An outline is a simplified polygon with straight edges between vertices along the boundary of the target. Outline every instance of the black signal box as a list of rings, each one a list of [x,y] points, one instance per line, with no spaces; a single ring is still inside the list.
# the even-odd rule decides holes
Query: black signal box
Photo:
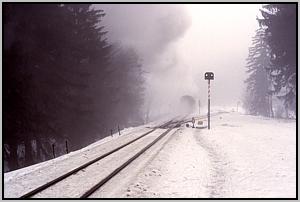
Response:
[[[206,72],[205,75],[205,80],[214,80],[214,73],[212,72]]]

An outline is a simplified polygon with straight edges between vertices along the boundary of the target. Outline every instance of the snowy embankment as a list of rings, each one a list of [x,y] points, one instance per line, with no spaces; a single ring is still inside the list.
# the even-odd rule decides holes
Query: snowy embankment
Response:
[[[4,174],[4,198],[17,198],[28,192],[33,189],[44,184],[49,181],[58,177],[77,167],[78,167],[87,162],[98,157],[98,156],[126,143],[133,139],[138,137],[142,134],[151,130],[151,128],[156,126],[167,121],[166,119],[161,119],[161,120],[147,124],[142,126],[131,128],[127,128],[121,131],[121,136],[116,133],[111,136],[107,137],[88,146],[84,148],[59,157],[48,161],[37,164],[17,170],[10,172]]]
[[[195,128],[188,128],[183,126],[170,133],[137,159],[91,196],[95,198],[100,197],[182,197],[211,198],[252,197],[250,198],[280,197],[287,198],[296,196],[296,122],[292,120],[277,120],[234,113],[224,113],[211,117],[211,130]],[[146,125],[121,132],[125,135],[106,138],[88,147],[53,160],[8,173],[4,174],[4,197],[17,197],[35,187],[64,173],[74,167],[135,137],[142,133],[150,130]],[[119,152],[122,157],[115,156],[114,159],[123,160],[127,154],[133,155],[134,147]],[[101,176],[101,170],[90,173],[96,180]],[[78,192],[74,188],[74,193],[83,191],[79,187]],[[136,144],[142,146],[144,140]],[[86,182],[90,185],[97,182]],[[66,196],[66,193],[61,193],[60,196]],[[114,164],[108,162],[106,166]],[[51,189],[47,195],[51,196]],[[74,183],[69,185],[73,187]],[[62,191],[65,189],[57,189]]]

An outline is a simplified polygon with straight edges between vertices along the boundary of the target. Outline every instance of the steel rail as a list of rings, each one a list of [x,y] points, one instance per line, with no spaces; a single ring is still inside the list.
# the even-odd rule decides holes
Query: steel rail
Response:
[[[176,125],[168,129],[160,135],[153,141],[145,147],[142,149],[128,160],[118,167],[103,179],[98,183],[92,187],[81,196],[79,197],[82,198],[86,198],[90,196],[107,182],[120,172],[122,170],[136,159],[142,154],[146,151],[152,146],[166,135],[173,129],[177,126],[178,126],[178,122]]]

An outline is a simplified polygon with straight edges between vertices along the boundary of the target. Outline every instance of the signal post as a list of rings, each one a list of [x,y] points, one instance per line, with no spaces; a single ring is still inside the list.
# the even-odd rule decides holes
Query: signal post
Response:
[[[208,129],[210,129],[210,80],[214,80],[214,73],[212,72],[206,72],[205,75],[205,80],[208,80],[208,115],[207,113],[208,119]]]

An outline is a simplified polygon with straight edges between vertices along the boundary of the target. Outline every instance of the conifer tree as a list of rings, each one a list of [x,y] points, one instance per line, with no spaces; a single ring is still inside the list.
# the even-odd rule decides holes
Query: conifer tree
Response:
[[[4,86],[3,93],[4,122],[3,133],[6,170],[12,170],[38,162],[52,158],[51,144],[56,143],[57,155],[64,154],[65,139],[69,141],[70,150],[79,149],[97,140],[109,135],[108,130],[123,124],[120,128],[139,123],[140,119],[139,111],[142,103],[143,79],[138,56],[135,52],[127,48],[113,48],[106,40],[107,33],[102,25],[101,21],[105,14],[103,10],[96,10],[89,4],[16,4],[4,3],[4,45],[3,82]],[[18,152],[21,144],[25,148],[24,155],[25,160],[21,161]]]
[[[296,109],[296,50],[296,33],[297,26],[296,22],[297,4],[271,4],[269,5],[265,5],[261,11],[263,18],[258,20],[260,24],[265,30],[266,40],[270,48],[271,52],[271,58],[272,68],[269,74],[273,77],[273,81],[275,91],[278,97],[284,101],[286,109],[291,108],[294,112]]]
[[[247,90],[245,100],[245,105],[250,114],[260,115],[267,116],[273,116],[272,104],[271,99],[272,101],[272,84],[269,76],[268,75],[271,66],[270,61],[270,51],[267,44],[265,40],[265,31],[261,28],[256,31],[255,36],[252,41],[252,47],[249,48],[249,55],[247,59],[247,72],[249,76],[245,82],[247,85]]]

